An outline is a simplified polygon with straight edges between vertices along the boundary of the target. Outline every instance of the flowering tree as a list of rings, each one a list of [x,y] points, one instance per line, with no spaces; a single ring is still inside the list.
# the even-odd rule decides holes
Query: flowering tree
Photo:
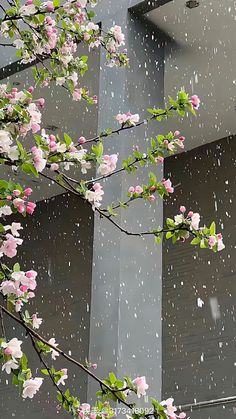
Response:
[[[169,102],[164,109],[151,108],[147,110],[147,119],[140,121],[139,115],[128,112],[115,117],[115,128],[108,128],[93,138],[87,139],[83,137],[74,140],[67,134],[62,138],[46,132],[41,126],[41,110],[45,105],[45,99],[34,97],[35,87],[30,86],[21,91],[9,84],[1,84],[0,89],[0,164],[10,166],[14,172],[23,171],[26,175],[46,178],[90,205],[95,213],[118,228],[123,233],[132,236],[152,235],[156,243],[160,243],[164,236],[173,242],[191,240],[191,244],[217,252],[224,248],[222,235],[217,233],[214,221],[209,227],[200,225],[200,214],[181,206],[178,214],[165,221],[164,227],[159,226],[151,230],[134,232],[124,229],[116,220],[117,210],[127,209],[139,199],[151,202],[158,198],[165,199],[175,191],[170,179],[158,179],[154,172],[157,165],[163,164],[164,157],[184,148],[185,139],[178,130],[151,139],[150,144],[145,151],[134,148],[132,155],[118,163],[118,154],[104,155],[103,144],[112,136],[131,129],[135,129],[144,124],[167,119],[176,116],[183,118],[188,113],[195,114],[201,102],[196,94],[191,97],[183,91],[179,92],[176,99],[169,98]],[[148,388],[145,377],[128,377],[118,378],[111,371],[106,379],[101,379],[94,374],[95,365],[87,361],[82,364],[64,352],[53,337],[48,341],[37,332],[43,320],[36,314],[31,314],[25,307],[35,295],[37,271],[25,270],[17,263],[13,266],[0,262],[0,291],[2,302],[0,306],[2,330],[0,341],[0,360],[2,364],[2,372],[12,376],[12,384],[18,386],[23,398],[34,398],[46,378],[52,381],[56,389],[59,406],[76,418],[111,418],[115,414],[109,402],[117,402],[126,406],[134,419],[152,415],[156,418],[166,419],[185,418],[185,412],[177,412],[172,398],[159,402],[153,398],[151,408],[148,412],[135,410],[135,404],[129,401],[130,393],[136,394],[138,398],[145,395]],[[43,2],[39,0],[27,0],[24,5],[18,0],[8,0],[9,7],[5,9],[2,5],[1,34],[6,40],[2,47],[16,48],[16,54],[23,63],[32,63],[36,85],[47,87],[52,82],[65,88],[74,101],[86,101],[91,105],[97,103],[98,98],[81,86],[81,78],[88,68],[88,56],[77,57],[77,45],[82,42],[88,45],[89,50],[99,47],[106,49],[107,65],[120,67],[129,65],[127,51],[122,49],[124,45],[124,36],[120,26],[115,26],[105,32],[94,21],[96,0],[70,0],[61,5],[59,0]],[[32,215],[37,205],[29,200],[33,189],[10,181],[0,180],[0,207],[1,225],[0,257],[11,258],[17,256],[17,249],[22,243],[20,236],[21,224],[17,222],[6,223],[6,217],[13,214]],[[59,355],[84,371],[98,383],[97,401],[94,406],[81,402],[77,396],[62,388],[68,378],[67,369],[56,370],[54,362]],[[154,166],[147,184],[129,186],[125,199],[103,208],[102,202],[104,194],[103,181],[122,172],[133,173],[143,166]],[[15,337],[7,339],[4,328],[3,314],[8,316],[26,330],[42,365],[41,376],[36,378],[28,365],[27,355],[22,350],[22,342]],[[24,146],[24,138],[31,135],[34,144],[29,150]],[[97,166],[97,178],[89,177],[89,171]],[[77,177],[69,177],[68,170],[72,167],[76,169]],[[87,174],[86,180],[81,180],[81,174]]]

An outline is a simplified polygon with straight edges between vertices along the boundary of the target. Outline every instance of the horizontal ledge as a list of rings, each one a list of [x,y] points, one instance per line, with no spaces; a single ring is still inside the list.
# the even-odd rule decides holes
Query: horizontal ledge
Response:
[[[142,15],[151,11],[155,9],[168,3],[174,0],[145,0],[138,3],[134,5],[129,8],[129,12],[134,13],[140,15]]]
[[[193,403],[183,405],[179,405],[179,408],[184,411],[189,411],[197,409],[205,408],[210,407],[215,407],[213,406],[228,404],[236,402],[236,396],[232,396],[228,397],[216,399],[213,399],[208,401],[204,401]]]

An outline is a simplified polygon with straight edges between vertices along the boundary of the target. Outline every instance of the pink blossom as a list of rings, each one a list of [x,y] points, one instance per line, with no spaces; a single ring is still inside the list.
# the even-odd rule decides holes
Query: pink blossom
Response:
[[[13,195],[17,197],[20,195],[21,195],[21,191],[16,189],[17,190],[13,190]]]
[[[192,104],[193,108],[198,109],[200,105],[200,100],[198,96],[197,95],[193,95],[190,100],[191,104]]]
[[[191,219],[191,225],[192,229],[197,230],[199,229],[200,218],[200,214],[198,213],[193,213]]]
[[[81,144],[81,145],[85,143],[86,143],[86,138],[82,136],[79,138],[79,144]]]
[[[0,290],[3,294],[4,296],[10,294],[15,294],[15,296],[17,292],[17,288],[16,283],[10,280],[6,280],[8,281],[3,281],[0,285]]]
[[[97,104],[98,102],[98,98],[95,94],[92,98],[94,104]]]
[[[34,165],[36,169],[39,173],[43,171],[46,166],[46,159],[43,158],[43,151],[35,146],[31,148],[31,150],[33,157]]]
[[[186,416],[187,415],[183,412],[182,412],[178,415],[175,413],[177,410],[176,406],[173,405],[174,400],[173,398],[169,398],[166,400],[161,402],[160,404],[165,407],[165,412],[169,419],[177,419],[175,418],[184,419]]]
[[[53,12],[55,8],[53,2],[51,1],[47,1],[46,5],[47,9],[49,12]]]
[[[20,223],[16,223],[14,222],[10,225],[8,225],[4,226],[5,231],[6,231],[10,230],[12,235],[16,237],[18,237],[21,235],[18,232],[18,231],[23,229],[23,228]]]
[[[52,163],[50,167],[50,170],[53,171],[57,171],[59,169],[59,165],[56,163]]]
[[[25,210],[25,203],[23,199],[17,198],[13,200],[13,205],[17,210],[19,213],[23,213]]]
[[[36,132],[40,131],[40,125],[37,123],[32,123],[31,127],[32,131],[33,134],[38,133]]]
[[[32,378],[24,381],[23,386],[23,391],[22,396],[23,398],[27,398],[27,397],[32,399],[34,396],[39,390],[43,382],[43,378],[35,377],[37,378]]]
[[[26,275],[27,278],[34,279],[37,277],[37,272],[33,270],[28,270],[30,271],[27,271],[25,275]]]
[[[208,241],[208,245],[209,243],[210,248],[213,248],[217,242],[217,240],[215,236],[209,236]]]
[[[224,249],[225,247],[224,243],[223,242],[223,238],[221,233],[217,234],[217,250],[220,251]]]
[[[31,188],[27,187],[29,188],[27,188],[24,190],[24,194],[27,196],[30,196],[32,193],[33,192]]]
[[[84,40],[87,41],[91,38],[91,35],[89,33],[85,32],[83,36],[84,36]]]
[[[18,238],[16,238],[12,235],[8,233],[6,235],[6,239],[3,243],[0,249],[0,253],[2,253],[6,255],[7,257],[12,258],[17,255],[17,246],[22,244],[23,240]]]
[[[7,374],[11,374],[12,370],[18,369],[19,367],[18,363],[14,360],[12,359],[3,364],[2,369],[3,372],[5,370]]]
[[[23,306],[23,301],[19,299],[19,301],[18,299],[15,303],[15,311],[18,312],[20,311],[22,306]]]
[[[116,115],[116,119],[120,124],[124,124],[129,123],[131,125],[137,125],[135,124],[139,122],[139,115],[137,114],[132,114],[129,112],[125,113],[127,114],[120,114]]]
[[[189,211],[188,215],[186,216],[189,218],[191,218],[193,215],[193,211]]]
[[[101,205],[102,198],[104,194],[104,192],[100,183],[95,183],[92,188],[94,190],[87,190],[85,194],[85,199],[89,201],[92,205],[92,208],[95,212],[95,209],[100,207]]]
[[[150,386],[146,383],[146,379],[145,376],[141,376],[143,377],[138,377],[132,382],[136,385],[137,391],[137,395],[139,399],[142,396],[140,395],[144,396],[146,395],[146,391],[149,387]]]
[[[66,380],[68,377],[68,370],[65,368],[60,370],[63,374],[61,378],[58,380],[57,385],[61,385],[59,384],[65,385],[65,381],[63,380]]]
[[[174,136],[177,137],[179,137],[180,133],[181,132],[177,130],[177,131],[174,132]]]
[[[165,180],[164,178],[162,181],[162,182],[165,188],[168,193],[172,193],[174,192],[174,188],[172,186],[172,181],[171,183],[170,179]]]
[[[80,417],[82,418],[86,417],[86,414],[87,416],[90,412],[91,407],[90,404],[86,403],[82,403],[79,407],[78,412]]]
[[[43,107],[44,109],[45,103],[45,99],[43,98],[41,98],[37,100],[37,106],[42,109]]]
[[[156,162],[158,162],[162,164],[163,164],[164,160],[165,159],[161,156],[159,156],[155,158]]]
[[[56,357],[60,356],[59,355],[59,354],[56,350],[51,348],[51,356],[53,360],[56,360]],[[54,346],[55,347],[59,346],[58,345],[56,342],[55,338],[49,338],[51,339],[47,342],[50,344]]]
[[[39,328],[42,323],[42,318],[38,318],[37,315],[37,313],[36,313],[32,315],[32,323],[33,329],[39,329]]]
[[[97,365],[98,364],[94,363],[92,365],[91,363],[91,368],[96,369],[97,369]]]
[[[130,193],[134,193],[135,192],[135,188],[132,186],[131,185],[128,189],[129,194]]]
[[[181,213],[185,213],[186,211],[186,207],[184,206],[180,206],[180,211]]]
[[[23,355],[21,348],[22,341],[21,341],[16,338],[12,338],[8,343],[4,342],[1,343],[1,347],[4,348],[4,352],[6,355],[10,355],[14,358],[21,358]]]
[[[32,202],[28,202],[26,209],[26,212],[31,215],[32,215],[36,207],[36,204]]]
[[[17,282],[19,281],[22,285],[27,287],[27,289],[29,289],[33,291],[36,288],[37,284],[36,280],[37,272],[32,270],[31,271],[27,271],[26,273],[22,271],[17,272],[13,272],[11,275],[12,278]]]
[[[81,87],[79,90],[78,88],[74,90],[72,96],[72,97],[74,101],[80,101],[82,98],[82,91]]]
[[[139,194],[143,193],[143,188],[139,185],[138,184],[135,188],[135,193]]]
[[[148,198],[150,202],[156,201],[154,200],[156,199],[154,195],[150,195]]]
[[[102,159],[102,162],[98,168],[98,174],[99,172],[102,176],[107,175],[113,172],[116,168],[116,166],[118,158],[117,154],[114,154],[110,155],[104,155]]]
[[[35,87],[31,86],[28,88],[28,92],[32,94],[34,92],[34,88]]]
[[[173,151],[175,150],[175,144],[171,142],[168,142],[168,147],[167,145],[168,150]]]

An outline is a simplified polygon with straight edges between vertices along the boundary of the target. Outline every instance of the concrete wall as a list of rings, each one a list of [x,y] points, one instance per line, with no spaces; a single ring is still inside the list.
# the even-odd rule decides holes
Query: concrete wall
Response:
[[[235,308],[236,290],[235,255],[235,219],[236,137],[223,139],[171,158],[167,159],[165,165],[165,177],[171,175],[175,185],[181,184],[176,189],[176,194],[168,200],[164,208],[165,217],[172,216],[177,213],[180,205],[184,205],[188,208],[197,211],[204,216],[202,222],[208,225],[214,219],[217,224],[217,228],[223,232],[226,249],[219,254],[208,251],[198,250],[187,244],[178,244],[174,246],[166,241],[163,248],[163,303],[162,307],[163,327],[163,397],[174,395],[177,404],[191,403],[195,400],[200,401],[235,395],[236,388],[235,373],[235,351],[236,337]],[[227,415],[227,418],[233,418],[235,414],[234,404],[226,409],[222,406],[202,410],[191,414],[191,418],[212,419],[219,419]],[[197,297],[205,302],[201,309],[197,304]]]

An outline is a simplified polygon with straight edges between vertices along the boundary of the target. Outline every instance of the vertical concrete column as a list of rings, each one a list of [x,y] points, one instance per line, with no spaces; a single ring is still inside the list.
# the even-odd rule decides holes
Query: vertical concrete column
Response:
[[[98,364],[98,373],[101,377],[111,369],[121,377],[126,373],[134,378],[138,375],[146,375],[150,388],[150,396],[160,397],[161,389],[161,325],[162,283],[162,247],[154,245],[153,238],[143,238],[131,237],[121,233],[109,222],[95,217],[92,288],[90,335],[90,359]],[[161,106],[163,98],[164,76],[163,68],[164,58],[161,35],[144,20],[128,13],[127,9],[122,7],[114,14],[107,13],[108,19],[101,21],[104,31],[115,23],[125,28],[126,44],[130,60],[130,69],[109,69],[104,66],[105,58],[104,50],[101,54],[99,131],[116,124],[113,117],[119,112],[139,113],[141,118],[146,117],[146,108],[150,106]],[[122,210],[116,221],[129,231],[142,231],[162,225],[162,202],[157,201],[152,204],[134,203],[126,210]],[[119,152],[119,163],[132,152],[133,146],[137,146],[144,152],[151,137],[160,133],[160,125],[154,122],[141,128],[135,128],[116,137],[105,139],[105,148],[108,153]],[[162,170],[153,167],[148,170],[139,170],[133,176],[123,173],[109,179],[104,183],[105,195],[105,204],[125,199],[128,186],[146,183],[149,171],[153,170],[161,178]],[[92,399],[97,387],[95,382],[89,382],[88,391],[88,399]]]

